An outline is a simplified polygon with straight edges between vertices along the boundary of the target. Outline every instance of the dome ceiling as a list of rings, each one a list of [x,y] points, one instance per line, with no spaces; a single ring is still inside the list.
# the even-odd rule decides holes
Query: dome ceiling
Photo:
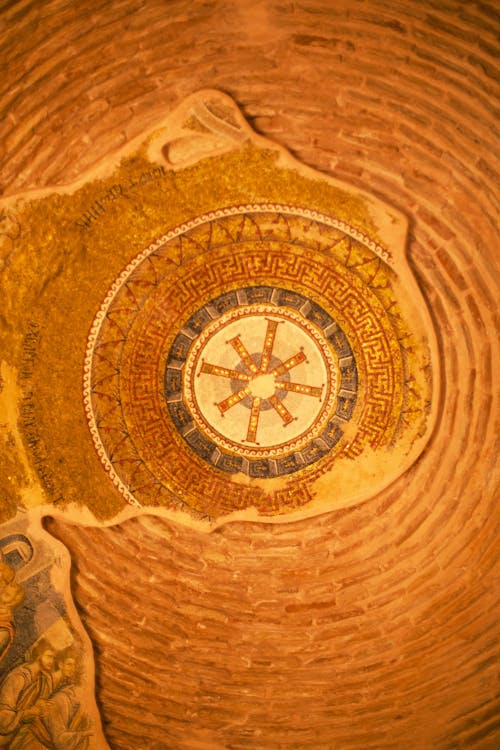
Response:
[[[209,3],[187,12],[179,4],[126,2],[120,5],[10,4],[1,37],[9,62],[4,81],[2,243],[4,306],[2,325],[2,569],[12,618],[0,630],[0,672],[10,674],[26,657],[22,649],[48,633],[62,665],[64,648],[79,658],[91,640],[96,662],[96,696],[105,734],[93,733],[95,747],[128,748],[495,748],[498,743],[498,660],[497,475],[495,471],[497,210],[495,204],[498,17],[492,4],[363,2],[326,4],[227,3],[224,17]],[[67,553],[39,527],[40,516],[51,512],[46,528],[66,545],[73,561],[72,594],[55,616],[48,611],[68,582],[45,574]],[[94,665],[86,659],[84,683],[92,689]]]

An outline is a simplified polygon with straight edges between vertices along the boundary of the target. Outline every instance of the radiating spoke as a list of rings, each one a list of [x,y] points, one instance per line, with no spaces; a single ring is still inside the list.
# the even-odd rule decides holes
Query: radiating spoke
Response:
[[[267,327],[260,365],[260,373],[267,373],[271,357],[275,339],[278,322],[268,319]]]
[[[287,382],[275,381],[275,386],[278,390],[282,390],[286,391],[299,393],[303,395],[307,395],[320,398],[322,394],[322,387],[315,387],[303,384],[291,382]]]
[[[258,373],[259,371],[251,356],[241,341],[240,337],[238,336],[230,339],[228,343],[231,344],[238,354],[243,362],[252,373]]]
[[[249,421],[246,440],[254,443],[256,442],[256,438],[261,406],[261,398],[256,396],[253,400],[252,405]]]
[[[233,394],[227,398],[217,404],[217,405],[222,415],[228,410],[243,400],[250,395],[250,387],[248,386],[238,392]]]
[[[251,378],[250,374],[243,373],[236,370],[208,363],[204,361],[200,370],[200,373],[210,374],[235,380],[249,382]]]
[[[292,422],[294,418],[288,410],[274,393],[268,400],[271,405],[282,419],[284,424],[286,425]]]
[[[299,364],[306,360],[306,355],[301,351],[295,355],[291,357],[275,368],[270,372],[276,376],[282,375]]]

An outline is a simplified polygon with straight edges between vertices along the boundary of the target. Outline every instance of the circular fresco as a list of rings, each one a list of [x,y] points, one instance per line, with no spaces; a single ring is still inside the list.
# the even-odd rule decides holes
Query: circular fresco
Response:
[[[328,447],[332,447],[331,431],[339,437],[335,422],[338,390],[343,376],[350,380],[344,384],[354,406],[356,392],[355,365],[352,353],[337,352],[333,336],[340,328],[325,311],[318,307],[324,319],[314,324],[307,316],[313,308],[307,297],[276,287],[255,287],[239,289],[211,300],[190,319],[175,339],[168,356],[165,377],[165,392],[171,418],[181,434],[200,456],[223,471],[272,476],[293,472],[318,459],[306,449],[318,438]],[[256,295],[260,302],[248,304]],[[265,465],[257,459],[267,459]]]
[[[392,290],[393,272],[373,249],[374,243],[348,232],[331,218],[303,210],[266,207],[236,207],[199,218],[168,233],[138,255],[113,284],[91,328],[85,366],[85,402],[90,429],[100,459],[115,485],[131,504],[176,507],[183,504],[214,517],[250,507],[273,516],[310,503],[313,483],[341,460],[391,445],[409,422],[411,362],[404,344],[409,336]]]

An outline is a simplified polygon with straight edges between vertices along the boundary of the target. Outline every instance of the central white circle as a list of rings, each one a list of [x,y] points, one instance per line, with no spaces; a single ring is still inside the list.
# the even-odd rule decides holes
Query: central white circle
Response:
[[[183,373],[183,396],[199,430],[220,447],[248,457],[278,456],[300,449],[324,429],[335,404],[338,379],[336,357],[322,330],[295,310],[262,304],[240,306],[222,315],[207,326],[190,347]]]
[[[250,381],[249,388],[251,396],[266,399],[270,398],[275,393],[275,376],[272,374],[262,374],[256,376]]]

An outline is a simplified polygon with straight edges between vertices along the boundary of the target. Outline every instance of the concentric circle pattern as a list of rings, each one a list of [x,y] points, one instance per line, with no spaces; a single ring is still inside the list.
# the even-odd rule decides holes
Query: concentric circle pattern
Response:
[[[342,460],[355,461],[356,481],[346,481],[340,473],[334,499],[336,507],[352,499],[352,486],[358,500],[372,495],[378,486],[372,470],[365,479],[358,459],[369,452],[405,441],[404,455],[425,429],[432,392],[429,355],[415,311],[411,320],[394,272],[369,246],[340,231],[330,217],[280,205],[226,207],[173,230],[136,256],[113,283],[91,327],[85,362],[84,397],[90,429],[99,457],[116,487],[131,504],[170,506],[172,493],[191,509],[215,518],[252,507],[269,518],[310,504],[315,495],[314,480],[329,473]],[[387,484],[402,467],[395,457],[392,474],[382,475],[378,481]],[[287,476],[289,480],[279,485],[264,481]],[[263,483],[241,481],[241,475]]]
[[[411,223],[408,254],[432,313],[442,359],[441,405],[433,437],[421,459],[388,489],[364,504],[288,525],[228,524],[210,535],[146,516],[109,528],[77,528],[58,522],[49,526],[69,546],[74,560],[73,585],[79,609],[96,647],[99,701],[112,750],[189,750],[213,747],[224,750],[495,750],[500,744],[498,689],[498,535],[497,433],[498,339],[495,323],[499,168],[496,139],[498,96],[498,4],[488,1],[359,0],[248,3],[118,2],[26,1],[2,5],[3,92],[0,128],[2,184],[8,192],[70,182],[122,143],[141,133],[188,93],[209,85],[231,93],[257,131],[288,147],[303,162],[369,190],[406,213]],[[67,263],[81,250],[67,248]]]
[[[192,417],[190,435],[194,432],[207,437],[213,450],[209,457],[217,467],[222,457],[242,456],[235,464],[225,469],[233,472],[244,468],[250,474],[250,464],[244,464],[244,457],[251,460],[270,456],[272,461],[286,455],[295,454],[321,434],[335,414],[338,372],[331,347],[323,329],[316,326],[298,311],[282,306],[261,304],[247,305],[239,303],[237,298],[263,288],[253,287],[236,291],[237,304],[205,327],[191,345],[184,361],[170,351],[165,376],[165,392],[171,415],[180,431],[183,427],[177,406],[185,394],[186,406],[183,413]],[[268,292],[277,296],[285,291],[272,287]],[[207,312],[218,304],[217,298],[204,308]],[[351,352],[348,364],[354,373],[355,363]],[[291,371],[300,379],[291,381]],[[178,337],[171,348],[178,347]],[[179,376],[185,366],[183,381]],[[308,454],[301,454],[304,464]],[[244,342],[240,331],[246,332]]]

